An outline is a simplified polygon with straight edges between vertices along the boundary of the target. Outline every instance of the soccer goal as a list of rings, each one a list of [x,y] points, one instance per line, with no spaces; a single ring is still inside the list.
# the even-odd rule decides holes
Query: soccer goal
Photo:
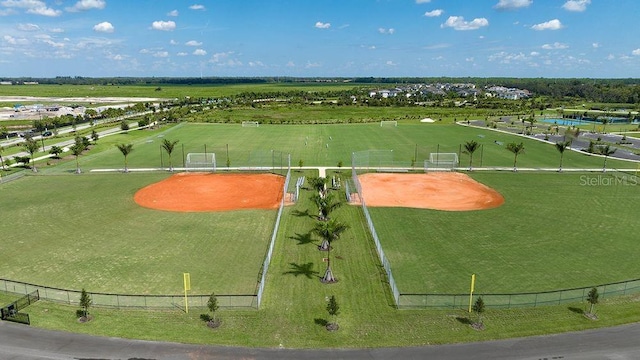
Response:
[[[386,121],[384,120],[380,122],[380,126],[383,127],[397,127],[397,121]]]
[[[242,123],[242,127],[259,127],[259,122],[255,121],[243,121]]]
[[[430,153],[429,159],[424,161],[425,171],[432,170],[450,170],[458,166],[459,161],[457,153]]]
[[[216,171],[216,158],[215,153],[188,153],[186,158],[185,167],[189,172],[189,170],[196,171]]]

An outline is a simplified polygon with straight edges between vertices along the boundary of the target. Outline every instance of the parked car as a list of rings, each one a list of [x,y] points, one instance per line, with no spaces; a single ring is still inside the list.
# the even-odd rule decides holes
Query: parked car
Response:
[[[43,138],[44,137],[52,136],[54,134],[50,131],[44,131],[42,134]]]

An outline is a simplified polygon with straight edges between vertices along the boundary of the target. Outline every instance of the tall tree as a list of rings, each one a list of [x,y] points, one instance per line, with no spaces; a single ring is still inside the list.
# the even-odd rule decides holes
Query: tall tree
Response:
[[[124,172],[127,173],[128,171],[128,156],[133,150],[133,144],[117,144],[116,147],[120,150],[124,157]]]
[[[175,146],[179,141],[180,140],[171,141],[167,139],[163,139],[162,146],[162,147],[167,153],[169,157],[169,163],[170,171],[173,172],[172,159],[172,153],[174,150]]]
[[[83,311],[84,317],[85,318],[87,318],[88,310],[92,303],[92,301],[91,297],[84,288],[83,288],[81,292],[80,301],[79,299],[79,304]]]
[[[514,166],[514,171],[517,171],[517,159],[520,154],[524,153],[524,145],[522,142],[518,144],[516,143],[511,143],[507,144],[506,148],[511,152],[514,154],[514,163],[513,168]]]
[[[328,283],[333,283],[337,281],[332,272],[331,265],[330,267],[331,261],[330,253],[332,246],[332,242],[340,238],[341,234],[348,229],[348,225],[340,223],[335,220],[331,220],[326,222],[318,222],[314,228],[313,231],[323,239],[323,243],[319,246],[319,250],[323,250],[327,251],[327,268],[321,282]]]
[[[37,170],[35,164],[34,154],[38,151],[39,147],[37,141],[30,137],[28,138],[27,138],[24,144],[24,148],[25,148],[27,152],[29,152],[32,165],[32,168],[33,172],[37,172]]]
[[[322,177],[310,177],[308,181],[311,186],[322,196],[324,196],[325,185],[326,183],[326,178]]]
[[[566,141],[562,142],[556,142],[555,146],[558,151],[560,154],[560,161],[559,170],[557,171],[561,172],[562,170],[563,162],[563,158],[565,150],[570,146],[570,142],[569,141]]]
[[[598,147],[598,153],[604,156],[603,172],[606,172],[606,165],[608,157],[616,152],[617,148],[611,148],[610,145],[602,145]]]
[[[469,164],[469,168],[470,172],[472,170],[472,166],[473,156],[474,152],[479,149],[480,146],[478,142],[474,140],[469,141],[465,142],[464,147],[464,153],[469,155],[470,157]]]
[[[320,193],[314,193],[311,198],[317,206],[319,211],[319,220],[324,221],[328,220],[330,213],[340,207],[344,203],[341,201],[335,200],[333,193],[328,193],[322,197]]]

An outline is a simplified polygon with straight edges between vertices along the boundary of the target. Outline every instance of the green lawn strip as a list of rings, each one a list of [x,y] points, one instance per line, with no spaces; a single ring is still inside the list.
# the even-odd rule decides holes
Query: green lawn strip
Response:
[[[58,176],[31,176],[2,185],[4,195],[0,203],[1,225],[7,245],[29,250],[29,257],[18,256],[6,258],[0,265],[0,271],[4,278],[48,286],[77,290],[84,288],[91,292],[102,292],[126,294],[180,294],[182,289],[182,272],[191,272],[193,294],[208,294],[214,291],[220,294],[254,294],[257,277],[275,218],[275,210],[255,210],[207,213],[181,213],[153,210],[139,207],[132,198],[138,189],[167,177],[167,174],[122,174],[100,175],[86,174]],[[15,231],[14,224],[25,224],[24,233]]]
[[[634,236],[640,229],[633,217],[638,204],[634,201],[639,185],[630,180],[626,183],[610,174],[504,173],[488,173],[472,172],[472,176],[477,180],[495,189],[506,198],[503,206],[490,210],[455,212],[401,208],[370,208],[374,222],[401,292],[406,293],[464,293],[468,291],[470,274],[477,273],[476,293],[503,293],[536,292],[588,286],[637,278],[640,267],[632,262],[615,261],[638,249]]]

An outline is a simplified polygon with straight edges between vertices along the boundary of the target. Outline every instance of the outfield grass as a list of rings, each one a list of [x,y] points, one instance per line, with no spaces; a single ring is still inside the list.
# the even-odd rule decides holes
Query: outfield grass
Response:
[[[167,174],[128,174],[94,175],[85,174],[80,176],[69,175],[55,176],[28,176],[22,179],[0,185],[3,195],[0,199],[0,231],[5,234],[2,249],[5,254],[14,253],[20,256],[5,256],[0,264],[0,273],[3,278],[48,286],[77,290],[85,288],[89,291],[128,294],[180,294],[182,287],[182,272],[191,272],[193,294],[253,294],[275,219],[275,210],[254,210],[207,213],[175,213],[142,208],[133,201],[133,196],[138,189],[167,177]]]
[[[632,261],[618,261],[640,250],[636,235],[640,230],[640,224],[635,220],[638,207],[637,200],[640,178],[627,174],[599,174],[537,173],[485,173],[473,172],[473,178],[495,189],[505,197],[505,203],[500,207],[488,210],[457,212],[400,208],[369,208],[386,254],[390,261],[395,279],[402,293],[464,293],[468,291],[470,274],[477,274],[476,293],[506,293],[532,292],[589,286],[638,278],[640,265]]]

